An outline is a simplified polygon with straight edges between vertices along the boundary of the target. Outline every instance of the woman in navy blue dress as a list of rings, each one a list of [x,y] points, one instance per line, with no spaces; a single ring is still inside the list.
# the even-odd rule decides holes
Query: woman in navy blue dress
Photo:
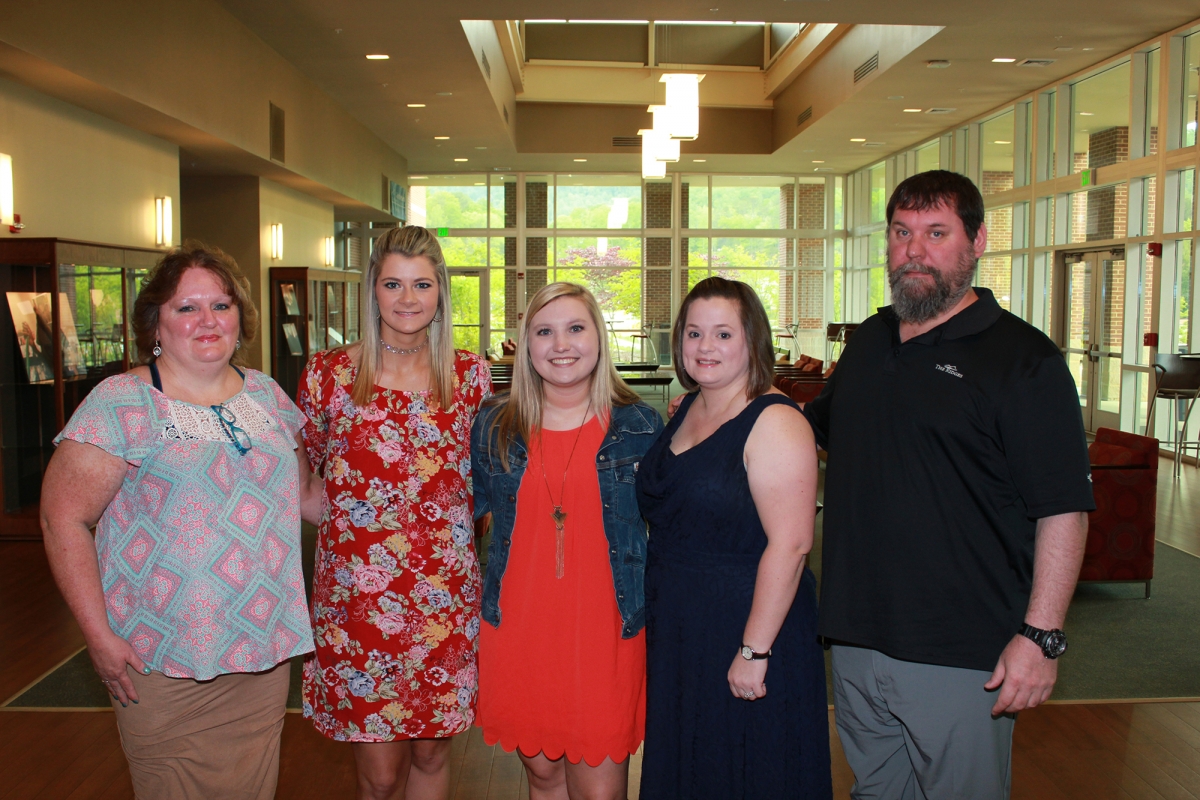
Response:
[[[823,653],[817,640],[815,579],[805,562],[813,543],[817,473],[813,433],[797,407],[772,386],[773,358],[769,322],[759,299],[748,285],[714,276],[698,283],[683,302],[673,333],[673,350],[682,385],[690,391],[663,434],[642,460],[637,481],[639,504],[650,530],[645,588],[647,608],[647,718],[641,789],[641,800],[716,798],[828,798],[832,795]]]

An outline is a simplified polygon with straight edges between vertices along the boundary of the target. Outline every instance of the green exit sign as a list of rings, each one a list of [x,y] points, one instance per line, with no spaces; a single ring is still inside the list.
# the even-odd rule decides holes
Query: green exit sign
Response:
[[[449,229],[446,227],[440,227],[436,229],[436,235],[440,237],[445,237],[449,235]]]
[[[1081,186],[1086,187],[1091,185],[1093,176],[1091,169],[1086,169],[1081,172]]]

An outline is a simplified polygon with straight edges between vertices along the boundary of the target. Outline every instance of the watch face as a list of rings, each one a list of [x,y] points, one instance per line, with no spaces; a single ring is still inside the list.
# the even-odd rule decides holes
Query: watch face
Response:
[[[1050,658],[1056,658],[1062,655],[1067,649],[1067,638],[1062,630],[1055,629],[1047,632],[1043,646],[1044,654]]]
[[[744,659],[749,660],[753,660],[753,650],[747,646],[743,646],[741,649],[741,655]]]

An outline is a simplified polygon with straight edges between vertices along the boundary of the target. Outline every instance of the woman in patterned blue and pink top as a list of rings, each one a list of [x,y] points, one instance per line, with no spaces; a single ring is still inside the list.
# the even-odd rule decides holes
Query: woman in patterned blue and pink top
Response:
[[[310,473],[298,435],[306,419],[270,376],[234,365],[236,351],[254,336],[259,316],[248,296],[249,285],[227,254],[190,243],[166,255],[153,270],[135,305],[133,323],[142,366],[104,381],[90,393],[55,441],[59,446],[46,471],[42,494],[42,526],[53,575],[84,633],[95,668],[111,695],[137,798],[274,797],[291,657],[313,650],[300,557],[300,518],[317,520],[321,507],[321,485]]]

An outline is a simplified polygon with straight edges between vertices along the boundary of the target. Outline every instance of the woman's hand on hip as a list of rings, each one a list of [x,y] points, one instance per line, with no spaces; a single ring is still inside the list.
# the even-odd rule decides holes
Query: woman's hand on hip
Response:
[[[767,671],[767,660],[748,660],[738,654],[735,655],[727,676],[730,689],[734,696],[744,700],[754,700],[766,696],[765,678]]]
[[[88,652],[95,669],[106,688],[123,706],[127,706],[129,701],[138,702],[139,698],[128,672],[129,665],[142,674],[149,674],[150,670],[126,640],[110,632],[98,641],[88,643]]]

